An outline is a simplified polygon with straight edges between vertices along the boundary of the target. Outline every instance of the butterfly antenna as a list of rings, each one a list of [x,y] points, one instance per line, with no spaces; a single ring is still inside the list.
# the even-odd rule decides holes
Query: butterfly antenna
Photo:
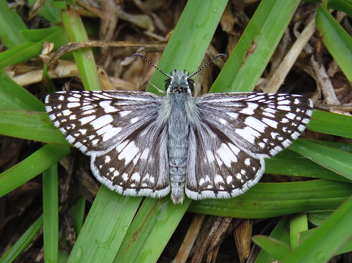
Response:
[[[203,66],[200,68],[194,73],[189,76],[188,79],[192,77],[197,74],[206,67],[210,64],[214,62],[214,61],[220,57],[226,57],[226,54],[221,53],[219,54],[214,57]]]
[[[167,74],[160,69],[151,62],[145,57],[141,54],[139,53],[135,53],[131,56],[133,57],[134,56],[138,56],[145,60],[145,61],[157,70],[169,78],[171,78],[171,76]]]

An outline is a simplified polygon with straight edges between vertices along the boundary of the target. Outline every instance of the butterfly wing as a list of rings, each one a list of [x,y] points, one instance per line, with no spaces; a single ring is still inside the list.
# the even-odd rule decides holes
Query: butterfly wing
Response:
[[[112,92],[90,91],[70,91],[66,92],[57,92],[46,97],[46,109],[50,118],[65,136],[70,143],[87,155],[91,156],[91,168],[93,173],[100,182],[112,190],[125,195],[160,197],[169,194],[169,189],[167,143],[167,134],[164,124],[158,119],[160,108],[162,104],[162,98],[151,93],[143,92],[123,92],[118,91]]]
[[[302,133],[310,119],[312,112],[312,104],[310,100],[299,95],[281,94],[247,93],[214,93],[195,98],[198,113],[191,125],[188,161],[189,162],[186,186],[186,195],[193,199],[216,198],[230,198],[242,194],[259,181],[265,169],[264,159],[274,155],[290,145]]]

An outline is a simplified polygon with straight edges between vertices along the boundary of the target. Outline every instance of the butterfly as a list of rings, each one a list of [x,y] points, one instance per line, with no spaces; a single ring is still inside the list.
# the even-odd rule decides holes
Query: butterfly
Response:
[[[182,203],[186,196],[195,200],[210,198],[231,198],[244,193],[259,181],[265,170],[264,158],[269,158],[286,148],[302,134],[310,120],[313,105],[311,100],[300,95],[282,94],[270,94],[250,92],[236,93],[211,93],[195,97],[191,96],[194,86],[193,76],[184,71],[173,71],[170,75],[158,70],[167,76],[165,97],[146,92],[134,91],[61,91],[48,95],[45,100],[46,110],[51,120],[60,130],[71,144],[90,157],[91,170],[97,179],[110,189],[127,196],[147,196],[157,198],[167,196],[171,191],[171,198],[175,204]]]

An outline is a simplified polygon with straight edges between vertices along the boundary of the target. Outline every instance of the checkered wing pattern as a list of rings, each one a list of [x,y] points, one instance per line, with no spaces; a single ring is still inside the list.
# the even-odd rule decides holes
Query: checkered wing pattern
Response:
[[[198,118],[191,123],[189,140],[188,167],[186,187],[186,195],[193,199],[216,198],[230,198],[242,194],[259,181],[264,171],[264,158],[271,157],[290,145],[294,140],[298,138],[305,128],[312,114],[312,101],[299,95],[254,93],[212,93],[195,98],[198,114]]]
[[[45,103],[49,117],[65,136],[70,143],[87,155],[91,157],[91,169],[98,180],[112,190],[124,195],[160,197],[167,195],[170,190],[168,173],[169,169],[167,150],[167,139],[166,126],[163,120],[159,120],[159,111],[162,104],[162,98],[151,93],[143,92],[132,92],[66,91],[62,91],[47,96]]]

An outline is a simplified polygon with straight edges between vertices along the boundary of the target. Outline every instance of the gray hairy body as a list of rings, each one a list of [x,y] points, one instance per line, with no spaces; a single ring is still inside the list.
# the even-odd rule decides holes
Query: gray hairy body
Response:
[[[180,94],[173,93],[168,95],[166,99],[168,107],[171,109],[168,121],[168,150],[170,174],[171,190],[171,196],[174,203],[179,203],[183,201],[184,197],[184,187],[186,179],[187,167],[188,146],[189,128],[189,123],[188,115],[186,112],[186,104],[194,103],[193,99],[189,95],[184,93]]]

